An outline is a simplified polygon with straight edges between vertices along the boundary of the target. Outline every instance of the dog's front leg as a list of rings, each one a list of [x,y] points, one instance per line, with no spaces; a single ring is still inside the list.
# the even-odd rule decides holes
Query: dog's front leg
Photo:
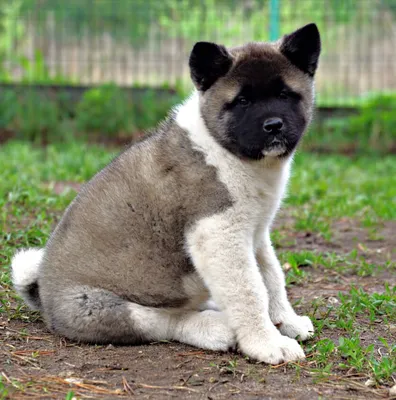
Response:
[[[306,316],[298,316],[293,309],[287,298],[285,279],[283,271],[271,243],[269,233],[266,229],[260,239],[256,253],[256,257],[262,274],[269,298],[269,311],[270,317],[273,323],[278,326],[281,333],[292,338],[297,338],[300,340],[305,340],[311,337],[314,333],[314,329],[311,320]]]
[[[227,215],[219,215],[203,219],[197,223],[187,236],[187,247],[196,268],[209,289],[214,300],[219,307],[225,314],[229,325],[236,335],[237,341],[242,352],[252,358],[272,364],[303,358],[304,353],[297,341],[281,335],[271,321],[268,308],[268,295],[255,258],[252,235],[248,224]]]

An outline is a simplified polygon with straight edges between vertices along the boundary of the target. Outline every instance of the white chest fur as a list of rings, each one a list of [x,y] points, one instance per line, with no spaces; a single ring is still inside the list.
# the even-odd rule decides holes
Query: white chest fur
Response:
[[[312,334],[313,328],[308,318],[296,315],[287,299],[283,272],[270,242],[269,228],[284,194],[290,171],[291,158],[280,160],[274,157],[266,157],[261,161],[244,161],[239,159],[217,143],[206,127],[200,113],[198,94],[194,94],[187,102],[178,109],[176,120],[179,125],[186,130],[196,148],[203,152],[207,163],[214,166],[218,172],[218,177],[227,188],[233,200],[233,205],[223,212],[206,217],[196,222],[195,226],[186,234],[186,248],[200,277],[208,289],[211,296],[225,317],[228,325],[235,334],[240,348],[243,352],[251,357],[268,362],[276,363],[284,359],[296,359],[304,357],[303,351],[296,341],[281,335],[273,323],[280,323],[284,333],[292,337],[300,336],[306,338]]]
[[[219,178],[226,186],[234,202],[233,212],[243,213],[250,222],[252,235],[256,236],[258,232],[269,227],[284,195],[290,171],[291,157],[283,160],[272,157],[267,157],[260,161],[245,161],[240,159],[221,146],[208,131],[201,116],[199,104],[200,98],[196,91],[185,103],[178,108],[176,120],[179,125],[188,132],[190,138],[197,148],[205,154],[206,162],[217,169]]]

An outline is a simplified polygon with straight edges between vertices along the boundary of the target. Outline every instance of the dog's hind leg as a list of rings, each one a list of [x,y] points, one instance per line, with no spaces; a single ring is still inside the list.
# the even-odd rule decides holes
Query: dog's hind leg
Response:
[[[84,286],[64,288],[56,293],[42,293],[43,310],[48,324],[53,331],[76,341],[92,343],[137,344],[145,342],[165,340],[173,340],[203,348],[215,350],[226,350],[235,345],[234,336],[227,324],[223,313],[211,310],[197,311],[148,307],[127,301],[111,292],[101,289]]]

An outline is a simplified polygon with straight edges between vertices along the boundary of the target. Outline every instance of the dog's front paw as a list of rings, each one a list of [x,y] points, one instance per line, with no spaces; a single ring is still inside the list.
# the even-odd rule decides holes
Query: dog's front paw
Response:
[[[283,362],[295,361],[306,358],[305,357],[304,351],[296,340],[289,338],[278,333],[267,336],[261,337],[254,334],[250,335],[239,342],[239,346],[242,352],[251,358],[270,364],[275,365],[279,364]]]
[[[313,336],[314,332],[314,328],[312,323],[309,317],[305,316],[299,316],[294,314],[290,316],[283,319],[284,320],[277,324],[279,330],[282,334],[294,339],[302,340],[303,341],[308,339]]]

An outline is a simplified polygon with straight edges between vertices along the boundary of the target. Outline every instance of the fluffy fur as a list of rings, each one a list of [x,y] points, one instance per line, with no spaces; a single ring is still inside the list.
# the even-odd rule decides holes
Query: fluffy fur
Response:
[[[254,358],[273,364],[281,361],[300,358],[304,356],[302,349],[296,341],[282,336],[273,323],[280,324],[285,334],[306,339],[313,333],[312,325],[307,317],[297,317],[287,299],[283,273],[275,255],[268,234],[270,225],[283,197],[289,175],[291,158],[267,158],[263,163],[251,164],[237,159],[224,148],[217,143],[207,130],[200,114],[199,96],[196,92],[178,111],[176,122],[187,131],[196,148],[203,152],[207,163],[216,167],[220,179],[228,189],[234,201],[232,206],[223,213],[208,217],[199,221],[187,235],[188,250],[196,268],[207,284],[210,292],[219,308],[225,312],[232,330],[236,333],[237,341],[243,352]]]
[[[25,300],[32,309],[40,309],[40,300],[38,294],[38,288],[37,284],[39,276],[39,267],[44,255],[44,249],[37,249],[33,248],[31,249],[23,249],[18,251],[13,257],[11,266],[12,270],[12,279],[14,286],[17,291]]]
[[[311,24],[274,43],[253,43],[232,49],[212,43],[200,42],[194,46],[190,59],[191,76],[197,90],[147,139],[130,147],[90,181],[71,204],[43,250],[33,250],[17,253],[12,262],[14,286],[30,305],[40,309],[50,329],[73,340],[86,342],[131,344],[161,340],[174,340],[209,349],[225,351],[236,345],[249,357],[272,364],[303,358],[305,354],[295,338],[305,340],[313,334],[313,326],[308,317],[297,316],[287,298],[284,275],[270,241],[270,228],[285,192],[294,152],[312,116],[313,98],[313,78],[320,50],[320,39],[316,26]]]

